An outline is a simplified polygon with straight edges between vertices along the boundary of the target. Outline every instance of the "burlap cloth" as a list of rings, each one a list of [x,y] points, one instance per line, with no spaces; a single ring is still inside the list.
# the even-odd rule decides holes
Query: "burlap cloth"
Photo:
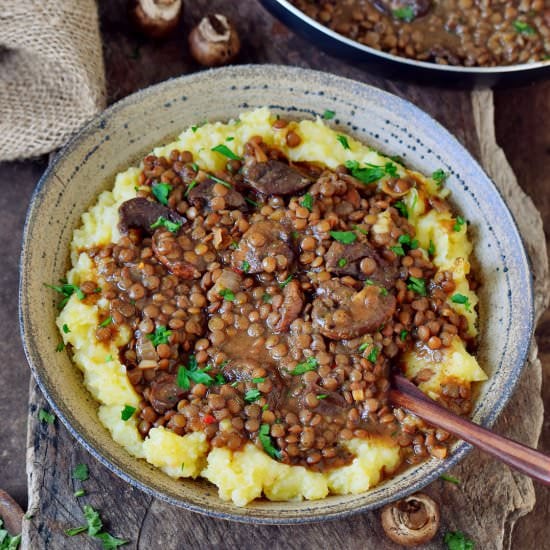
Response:
[[[49,152],[65,143],[70,136],[105,105],[105,78],[96,4],[94,0],[0,0],[0,161],[34,156]]]

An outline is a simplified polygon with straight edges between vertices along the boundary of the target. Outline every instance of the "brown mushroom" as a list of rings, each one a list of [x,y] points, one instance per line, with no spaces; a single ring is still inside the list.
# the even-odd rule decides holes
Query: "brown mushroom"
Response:
[[[409,192],[410,188],[414,185],[413,182],[408,179],[404,178],[391,178],[391,179],[384,181],[381,186],[381,190],[385,193],[394,198],[398,198],[403,196]]]
[[[218,14],[211,14],[204,17],[192,31],[189,37],[189,43],[190,51],[194,59],[202,65],[212,67],[226,64],[234,60],[238,53],[240,48],[240,42],[239,37],[235,28],[224,15]]]
[[[176,28],[181,16],[183,3],[182,0],[131,0],[130,5],[130,15],[138,29],[146,35],[152,38],[164,38]]]
[[[438,504],[433,499],[422,493],[417,493],[406,498],[385,506],[381,515],[382,526],[387,536],[395,543],[409,547],[425,544],[433,538],[438,530],[440,517]]]

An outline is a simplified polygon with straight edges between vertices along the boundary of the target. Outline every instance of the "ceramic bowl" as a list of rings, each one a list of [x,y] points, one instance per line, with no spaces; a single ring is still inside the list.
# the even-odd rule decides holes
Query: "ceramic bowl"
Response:
[[[203,72],[171,80],[129,96],[94,119],[60,153],[39,182],[30,205],[24,234],[20,284],[20,319],[23,342],[32,372],[55,412],[77,440],[105,466],[131,484],[174,505],[221,518],[260,523],[295,523],[331,519],[371,509],[421,489],[463,458],[471,447],[458,441],[447,461],[429,460],[386,481],[364,494],[330,497],[317,501],[291,502],[256,501],[243,509],[219,499],[216,488],[205,481],[175,481],[144,461],[133,458],[109,436],[97,419],[97,405],[82,384],[82,376],[66,352],[56,353],[59,336],[54,322],[57,312],[51,293],[44,290],[44,282],[57,281],[67,271],[69,245],[82,213],[92,205],[100,192],[112,186],[114,174],[137,162],[156,145],[172,141],[181,130],[202,120],[227,120],[245,110],[265,105],[282,116],[293,118],[314,117],[329,109],[337,114],[330,124],[389,154],[402,156],[410,166],[427,174],[441,167],[451,174],[448,180],[455,206],[469,221],[481,278],[480,336],[479,361],[490,377],[480,388],[472,416],[474,421],[490,427],[510,396],[525,361],[533,325],[532,282],[527,258],[517,227],[499,192],[472,157],[444,128],[409,102],[378,89],[340,77],[304,69],[263,65],[233,67]]]

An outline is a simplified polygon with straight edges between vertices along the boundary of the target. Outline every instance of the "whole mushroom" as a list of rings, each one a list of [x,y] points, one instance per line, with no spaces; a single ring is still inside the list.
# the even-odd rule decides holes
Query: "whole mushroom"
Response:
[[[143,33],[152,38],[162,38],[168,35],[176,28],[181,16],[183,4],[182,0],[130,0],[130,14],[135,24]]]
[[[240,49],[240,42],[238,34],[235,28],[225,16],[220,14],[211,14],[204,17],[199,23],[191,32],[189,38],[189,43],[190,51],[194,59],[202,65],[210,67],[222,65],[229,63],[236,57]]]
[[[406,498],[385,506],[381,515],[382,526],[387,536],[395,543],[409,547],[425,544],[435,536],[439,526],[439,507],[435,501],[423,493],[417,493]]]

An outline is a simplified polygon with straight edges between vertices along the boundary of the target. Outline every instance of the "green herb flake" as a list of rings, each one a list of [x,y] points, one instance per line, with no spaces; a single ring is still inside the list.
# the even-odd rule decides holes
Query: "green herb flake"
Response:
[[[448,550],[474,550],[474,542],[467,538],[463,533],[459,531],[453,532],[447,532],[444,537],[444,541],[447,546]]]
[[[313,356],[309,356],[306,361],[297,364],[295,368],[289,372],[291,375],[295,376],[303,374],[306,372],[316,370],[319,364],[317,359]]]
[[[373,347],[368,356],[367,355],[367,360],[373,363],[376,363],[379,353],[379,351],[380,351],[378,347]]]
[[[365,351],[371,344],[370,342],[364,342],[359,346],[358,351],[361,353]]]
[[[232,189],[232,185],[228,182],[222,179],[217,177],[210,173],[208,177],[218,183],[229,189]]]
[[[125,405],[123,409],[121,411],[121,418],[123,421],[127,421],[133,416],[136,411],[135,407],[129,405]]]
[[[261,424],[259,431],[259,439],[266,453],[271,457],[277,460],[281,458],[281,451],[274,446],[273,441],[270,435],[270,424]]]
[[[400,8],[399,8],[392,11],[393,16],[397,19],[406,22],[412,22],[415,18],[415,14],[414,9],[410,6],[405,6]]]
[[[84,300],[86,296],[84,292],[76,285],[71,284],[64,282],[60,285],[51,285],[44,283],[46,287],[54,290],[64,296],[58,305],[58,309],[61,309],[65,306],[72,294],[76,294],[78,299]]]
[[[267,380],[265,379],[267,378],[263,377],[252,378],[252,382],[258,384],[264,383]]]
[[[326,109],[321,117],[325,120],[330,120],[334,118],[336,114],[335,111],[330,110]]]
[[[228,142],[230,142],[234,140],[234,137],[232,136],[228,136],[225,141]]]
[[[187,373],[187,369],[183,366],[181,364],[178,368],[176,379],[177,386],[180,388],[188,390],[190,387],[190,381]]]
[[[433,241],[431,239],[429,242],[428,250],[427,248],[428,253],[430,256],[434,256],[435,252],[435,245]]]
[[[248,273],[251,267],[248,261],[244,260],[241,265],[241,268],[240,268],[243,272]]]
[[[260,203],[257,202],[248,197],[245,197],[245,201],[255,207],[258,208],[261,206]]]
[[[52,425],[55,421],[55,415],[44,410],[45,409],[40,409],[38,415],[39,420],[46,423]]]
[[[328,396],[328,394],[317,394],[316,398],[319,400],[326,399]]]
[[[460,216],[457,216],[453,229],[456,232],[460,232],[462,228],[465,224],[466,222],[464,218]]]
[[[401,330],[400,335],[400,339],[401,341],[405,341],[408,335],[409,334],[407,330]]]
[[[84,481],[88,480],[89,476],[89,470],[87,465],[85,464],[78,464],[74,469],[72,473],[72,478],[80,481]]]
[[[365,285],[367,286],[371,286],[375,284],[373,280],[367,278],[366,280],[365,278]]]
[[[368,230],[365,229],[357,225],[354,225],[353,228],[354,230],[359,232],[360,233],[364,235],[368,235]]]
[[[217,373],[214,378],[214,385],[223,385],[227,383],[227,381],[224,376],[223,373],[219,372],[221,373]]]
[[[165,227],[169,231],[173,233],[177,233],[182,226],[182,222],[174,222],[169,220],[162,216],[158,216],[160,217],[150,226],[151,229],[155,229],[159,227]],[[192,182],[187,189],[186,194],[188,193],[192,185],[197,182]]]
[[[464,305],[466,311],[470,311],[471,305],[470,307],[469,298],[463,294],[457,293],[451,297],[451,301],[452,303]]]
[[[98,512],[89,505],[84,505],[84,514],[87,524],[84,526],[68,529],[64,532],[69,536],[74,536],[86,531],[89,536],[96,538],[102,542],[102,548],[105,550],[112,550],[129,542],[129,541],[117,538],[107,532],[103,531],[103,523]]]
[[[521,34],[528,35],[535,35],[536,31],[532,26],[527,23],[523,21],[517,20],[515,20],[512,25],[515,31]]]
[[[402,246],[391,246],[390,249],[398,256],[405,256],[405,252]]]
[[[335,240],[340,242],[344,244],[350,244],[354,243],[357,239],[357,235],[352,231],[329,231],[330,236],[334,238]]]
[[[313,201],[314,201],[313,197],[309,192],[304,195],[303,199],[300,203],[300,205],[304,207],[310,212],[312,212],[313,205]]]
[[[351,171],[351,175],[366,185],[373,183],[381,179],[386,173],[384,167],[366,163],[364,167],[361,167],[357,161],[345,161],[345,166]]]
[[[74,492],[74,496],[78,498],[79,497],[84,496],[86,493],[84,489],[80,489]]]
[[[347,137],[343,135],[337,135],[336,139],[342,146],[345,150],[350,150],[350,148]]]
[[[229,246],[229,248],[230,248],[234,250],[238,249],[239,245],[237,242],[233,241]]]
[[[394,163],[389,162],[385,164],[384,169],[387,175],[391,177],[396,177],[397,175],[397,167]]]
[[[226,382],[224,377],[220,378],[214,378],[206,372],[212,369],[211,365],[199,370],[195,356],[193,355],[189,357],[189,366],[187,367],[180,365],[177,372],[176,381],[179,388],[186,389],[190,389],[190,381],[192,381],[196,384],[203,384],[209,387],[220,382],[223,384]]]
[[[341,267],[342,268],[346,266],[348,262],[347,261],[345,258],[340,258],[337,263],[339,267]]]
[[[272,301],[272,297],[269,293],[265,292],[262,296],[262,302],[265,303],[271,303]]]
[[[230,384],[231,387],[235,388],[237,387],[239,383],[238,381],[235,381]]]
[[[88,530],[88,526],[81,526],[83,527],[72,528],[65,530],[65,534],[68,536],[74,536],[79,534]]]
[[[458,485],[461,483],[459,479],[450,475],[446,474],[439,475],[441,480],[445,481]]]
[[[409,215],[407,205],[402,201],[398,201],[393,204],[393,205],[399,212],[404,218],[408,219]]]
[[[216,152],[230,159],[235,160],[241,160],[241,158],[232,151],[225,145],[223,144],[219,144],[211,149],[211,151]]]
[[[3,521],[0,517],[0,550],[17,550],[21,542],[21,535],[10,536],[6,529],[3,528]]]
[[[62,342],[61,342],[56,346],[55,350],[56,352],[60,352],[64,350],[65,348],[65,344]]]
[[[427,296],[426,284],[424,279],[410,276],[408,280],[407,287],[410,290],[422,296]]]
[[[262,411],[267,411],[269,407],[267,403],[262,406]]]
[[[226,300],[232,302],[235,300],[235,296],[234,292],[229,289],[220,289],[218,293],[221,296]]]
[[[280,288],[282,289],[286,287],[290,282],[293,278],[293,275],[291,274],[283,281],[279,283]]]
[[[245,402],[250,403],[251,403],[257,400],[262,396],[261,392],[257,389],[250,389],[245,393],[244,398]]]
[[[195,133],[200,127],[204,126],[207,122],[205,119],[204,121],[198,124],[191,127],[192,132]]]
[[[438,169],[432,173],[432,178],[439,187],[441,187],[446,180],[450,174],[446,173],[443,169]]]
[[[385,297],[386,296],[388,295],[388,291],[385,287],[381,287],[380,290],[380,295]]]
[[[111,362],[113,361],[113,357],[110,353],[107,357],[106,355],[105,362]]]
[[[152,342],[155,347],[161,344],[167,344],[171,335],[172,335],[172,331],[167,329],[165,326],[160,325],[156,327],[154,333],[150,334],[147,334],[147,338]]]
[[[152,186],[152,193],[159,202],[164,205],[168,205],[168,198],[169,194],[172,190],[172,186],[170,184],[162,182],[163,183],[154,183]]]
[[[130,540],[121,539],[114,536],[107,532],[101,532],[94,537],[102,541],[102,546],[103,550],[113,550],[119,547],[127,544]]]
[[[62,329],[65,334],[67,334],[71,332],[71,331],[67,324],[63,324]]]

